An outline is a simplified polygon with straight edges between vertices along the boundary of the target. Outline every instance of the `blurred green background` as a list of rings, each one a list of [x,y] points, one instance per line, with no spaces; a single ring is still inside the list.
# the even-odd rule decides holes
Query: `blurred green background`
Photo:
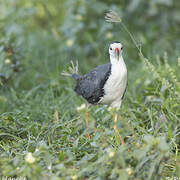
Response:
[[[0,7],[0,144],[0,175],[4,176],[17,177],[21,175],[33,179],[62,179],[86,179],[90,178],[97,179],[158,179],[168,177],[180,176],[179,151],[180,88],[178,59],[180,55],[180,0],[174,0],[112,0],[5,0],[0,0]],[[128,70],[128,89],[120,113],[118,124],[122,137],[126,139],[126,145],[121,146],[117,134],[112,130],[113,116],[104,107],[98,106],[92,108],[89,128],[84,125],[84,115],[77,113],[76,108],[85,102],[73,92],[74,81],[69,78],[62,77],[60,73],[69,66],[71,60],[79,62],[79,69],[82,74],[86,73],[96,66],[109,62],[108,47],[112,41],[120,41],[124,46],[123,54]],[[149,59],[150,65],[146,64],[139,56],[138,52],[130,37],[120,24],[113,24],[105,22],[104,16],[110,9],[118,12],[129,31],[133,34],[143,53]],[[25,160],[29,151],[36,159],[35,163],[29,163]],[[91,133],[91,139],[87,139],[87,133]]]
[[[166,50],[171,61],[176,61],[177,59],[180,47],[179,29],[180,21],[180,5],[179,1],[169,0],[161,0],[143,1],[139,0],[133,1],[122,0],[121,2],[117,1],[104,0],[95,1],[75,0],[50,0],[33,0],[29,1],[21,0],[4,0],[0,2],[0,27],[1,31],[0,38],[0,65],[1,79],[11,77],[10,83],[10,87],[18,87],[22,89],[28,89],[34,85],[47,80],[52,80],[49,75],[54,73],[57,68],[60,72],[66,64],[71,60],[79,60],[81,72],[86,72],[95,65],[105,63],[109,60],[107,50],[110,42],[117,40],[125,44],[124,57],[129,69],[136,72],[136,67],[141,63],[134,45],[126,32],[125,33],[120,25],[115,25],[109,24],[104,21],[104,16],[107,11],[111,9],[117,11],[128,28],[134,35],[138,43],[142,45],[143,51],[152,62],[155,56],[162,56]],[[10,59],[10,63],[7,63],[6,59]]]

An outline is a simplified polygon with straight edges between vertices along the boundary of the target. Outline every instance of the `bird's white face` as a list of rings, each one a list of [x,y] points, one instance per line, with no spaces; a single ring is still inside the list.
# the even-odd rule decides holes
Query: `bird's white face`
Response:
[[[119,60],[119,58],[122,54],[123,47],[121,43],[119,42],[113,42],[115,43],[111,43],[109,47],[109,53],[111,57],[116,59]]]

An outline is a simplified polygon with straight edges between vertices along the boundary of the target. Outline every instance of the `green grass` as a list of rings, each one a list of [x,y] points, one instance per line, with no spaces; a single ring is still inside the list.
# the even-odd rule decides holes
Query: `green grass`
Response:
[[[56,43],[50,42],[49,44],[37,49],[38,43],[32,44],[30,50],[25,53],[23,64],[23,70],[15,75],[11,83],[13,87],[8,84],[1,85],[1,94],[0,98],[1,104],[0,127],[0,170],[1,176],[16,177],[22,176],[31,179],[122,179],[165,179],[165,177],[180,177],[179,132],[180,115],[179,100],[179,82],[175,82],[171,72],[179,68],[167,64],[163,57],[153,65],[151,64],[140,63],[134,68],[129,68],[128,79],[128,89],[122,107],[118,113],[119,117],[116,125],[121,136],[124,138],[125,143],[123,146],[120,142],[119,134],[114,131],[113,112],[109,111],[107,107],[101,106],[95,106],[77,113],[76,108],[85,102],[73,92],[74,81],[72,79],[61,77],[60,74],[65,67],[63,64],[66,60],[54,47]],[[26,157],[30,151],[35,159],[34,163],[29,163]],[[88,127],[86,125],[86,111],[90,112]],[[166,84],[162,84],[164,77],[171,84],[171,88]],[[88,62],[84,62],[87,69],[91,68],[88,64]],[[90,133],[90,139],[87,137]]]
[[[143,57],[139,58],[139,62],[132,63],[125,49],[125,60],[128,70],[128,88],[121,108],[118,114],[118,120],[116,124],[114,121],[114,113],[104,106],[95,106],[78,112],[77,109],[85,101],[74,93],[74,81],[69,78],[65,78],[60,75],[69,63],[73,56],[71,49],[56,41],[51,33],[43,33],[31,32],[26,38],[21,45],[21,50],[16,49],[15,53],[9,55],[3,49],[1,52],[1,57],[2,62],[8,58],[11,60],[19,53],[23,54],[19,60],[21,66],[19,72],[9,71],[8,75],[13,77],[7,82],[2,82],[0,92],[0,177],[26,177],[30,179],[116,179],[124,180],[129,179],[144,180],[174,178],[180,177],[180,157],[179,153],[180,143],[180,95],[179,68],[176,55],[169,57],[174,60],[169,64],[166,52],[163,56],[154,53],[148,60]],[[78,58],[81,72],[86,72],[96,65],[104,63],[104,55],[97,50],[97,59],[79,54]],[[5,70],[12,70],[11,65],[3,63]],[[123,137],[125,144],[121,145],[119,134]],[[89,111],[88,126],[86,115]],[[149,51],[148,54],[151,54],[151,47],[148,47]],[[134,55],[138,53],[134,48],[133,50]],[[114,131],[114,125],[118,131]]]

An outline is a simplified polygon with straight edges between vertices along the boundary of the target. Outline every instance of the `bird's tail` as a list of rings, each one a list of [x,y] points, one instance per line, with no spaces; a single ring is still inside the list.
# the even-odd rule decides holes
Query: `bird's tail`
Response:
[[[69,66],[67,71],[63,71],[61,74],[61,75],[66,76],[72,76],[75,80],[78,75],[79,77],[78,72],[78,62],[77,60],[75,65],[72,60],[71,62],[71,66]]]
[[[82,77],[80,75],[76,74],[72,74],[72,78],[76,80],[80,79]]]

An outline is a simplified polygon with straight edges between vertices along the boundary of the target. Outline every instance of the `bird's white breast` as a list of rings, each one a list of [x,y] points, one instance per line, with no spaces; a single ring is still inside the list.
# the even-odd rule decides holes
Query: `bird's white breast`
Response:
[[[104,93],[105,93],[103,97],[101,98],[100,103],[103,104],[109,104],[113,107],[118,108],[120,108],[121,102],[122,101],[122,97],[124,93],[126,87],[127,81],[127,71],[126,66],[123,60],[124,59],[120,59],[120,60],[112,64],[111,69],[111,74],[105,84],[104,89]]]

